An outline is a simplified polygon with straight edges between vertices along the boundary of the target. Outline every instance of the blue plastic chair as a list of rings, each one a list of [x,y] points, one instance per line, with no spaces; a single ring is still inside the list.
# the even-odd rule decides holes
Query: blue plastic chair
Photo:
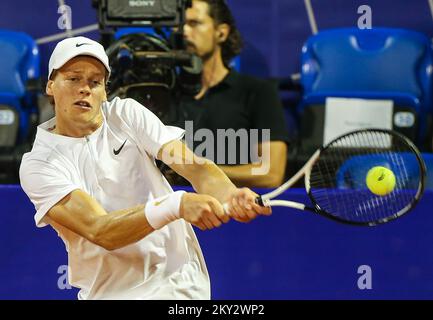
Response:
[[[37,106],[34,102],[35,95],[27,90],[28,81],[40,78],[40,60],[39,51],[35,41],[31,37],[24,33],[0,29],[0,92],[1,118],[4,122],[0,125],[7,125],[12,120],[18,123],[15,141],[10,142],[4,147],[12,147],[16,144],[25,141],[29,132],[30,116],[37,113]]]
[[[298,109],[299,114],[304,112],[305,108],[315,105],[324,105],[327,97],[337,97],[371,99],[392,99],[395,105],[407,107],[412,111],[418,122],[418,128],[414,128],[417,145],[425,143],[428,133],[427,118],[433,116],[432,95],[433,52],[430,39],[421,33],[409,30],[385,28],[377,28],[361,30],[356,28],[344,28],[322,31],[308,39],[302,50],[302,63],[301,82],[304,90],[302,102]]]

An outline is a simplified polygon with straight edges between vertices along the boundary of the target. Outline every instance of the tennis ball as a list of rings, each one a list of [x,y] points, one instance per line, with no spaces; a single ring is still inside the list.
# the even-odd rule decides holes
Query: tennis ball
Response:
[[[373,193],[380,196],[384,196],[392,192],[395,187],[396,179],[394,173],[389,169],[385,167],[381,166],[375,166],[368,171],[366,178],[366,184],[369,190]]]

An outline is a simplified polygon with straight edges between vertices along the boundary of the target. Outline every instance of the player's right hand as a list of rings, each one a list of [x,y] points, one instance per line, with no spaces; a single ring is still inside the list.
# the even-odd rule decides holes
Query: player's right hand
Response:
[[[230,220],[229,216],[225,214],[222,206],[218,200],[208,195],[203,195],[192,193],[185,193],[182,198],[180,206],[180,217],[192,224],[203,230],[209,230],[221,226],[222,223],[226,223]]]

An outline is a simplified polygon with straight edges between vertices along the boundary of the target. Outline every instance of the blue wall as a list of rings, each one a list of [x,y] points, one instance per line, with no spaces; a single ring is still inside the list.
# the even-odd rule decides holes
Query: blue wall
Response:
[[[211,277],[213,299],[433,299],[433,254],[431,247],[433,240],[433,217],[431,210],[433,203],[433,192],[427,192],[418,206],[406,216],[388,224],[373,228],[354,227],[339,224],[307,212],[301,212],[291,209],[275,208],[272,217],[262,217],[248,224],[241,224],[233,221],[218,229],[205,232],[197,231]],[[65,287],[64,272],[58,268],[67,264],[66,252],[62,241],[50,227],[39,229],[35,227],[33,219],[34,209],[19,186],[2,186],[0,192],[2,221],[0,225],[0,299],[76,299],[77,289],[60,289]],[[372,274],[372,289],[359,290],[358,279],[363,276],[357,270],[364,265],[370,266]],[[303,202],[308,200],[303,190],[295,189],[285,194],[284,198]]]
[[[246,42],[244,53],[242,57],[242,72],[263,76],[286,76],[299,71],[299,58],[302,45],[311,32],[303,0],[228,0]],[[367,4],[372,8],[373,26],[380,26],[410,28],[424,33],[433,38],[433,22],[427,0],[350,0],[311,0],[319,29],[338,27],[357,26],[359,15],[357,11],[359,6]],[[58,0],[45,0],[41,1],[27,0],[16,1],[8,0],[1,0],[0,5],[0,28],[12,29],[27,32],[36,39],[61,32],[57,26],[57,21],[60,16],[57,12]],[[90,0],[64,0],[72,9],[72,28],[78,28],[96,23],[96,11],[92,9]],[[41,45],[41,52],[44,60],[43,71],[45,73],[48,58],[53,47],[52,43]],[[98,39],[98,32],[92,32],[85,35]]]

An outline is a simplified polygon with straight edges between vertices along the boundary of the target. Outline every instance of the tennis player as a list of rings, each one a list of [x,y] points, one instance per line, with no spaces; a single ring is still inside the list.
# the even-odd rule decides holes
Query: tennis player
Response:
[[[50,225],[54,228],[65,243],[69,261],[69,283],[80,289],[78,299],[210,299],[210,280],[203,256],[191,224],[203,230],[211,230],[232,218],[246,223],[261,214],[269,215],[271,210],[254,204],[256,194],[250,190],[236,188],[220,169],[211,161],[196,157],[181,141],[183,130],[163,125],[156,116],[135,100],[116,98],[108,102],[105,85],[111,73],[108,58],[101,44],[84,37],[74,37],[59,42],[52,53],[49,63],[49,79],[45,92],[53,98],[56,116],[39,126],[32,151],[24,155],[20,169],[21,185],[36,208],[35,221],[38,227]],[[197,193],[174,192],[155,165],[155,159],[160,159],[181,175],[190,181]],[[224,213],[222,203],[229,203],[229,215]]]

